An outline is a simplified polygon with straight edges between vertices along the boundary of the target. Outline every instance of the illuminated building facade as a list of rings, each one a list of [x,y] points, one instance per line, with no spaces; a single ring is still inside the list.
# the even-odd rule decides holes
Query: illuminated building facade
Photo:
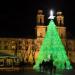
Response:
[[[30,38],[29,39],[25,38],[0,38],[0,62],[3,62],[2,67],[5,63],[6,60],[7,64],[11,64],[13,62],[18,63],[22,61],[25,62],[29,63],[27,62],[29,62],[33,64],[36,59],[41,45],[47,29],[47,25],[44,24],[44,19],[45,15],[44,15],[42,10],[38,10],[37,17],[37,24],[35,28],[36,35],[34,36],[38,36],[34,39]],[[75,63],[75,45],[74,47],[75,43],[75,40],[69,39],[67,39],[67,34],[66,27],[64,25],[64,15],[63,17],[62,12],[57,12],[56,19],[56,23],[59,34],[66,49],[67,54],[69,57],[71,61]]]

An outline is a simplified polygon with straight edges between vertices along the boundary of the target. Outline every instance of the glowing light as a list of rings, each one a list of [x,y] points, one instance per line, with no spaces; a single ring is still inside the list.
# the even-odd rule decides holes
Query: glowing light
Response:
[[[50,14],[52,17],[53,15],[53,11],[51,9]]]
[[[51,9],[50,14],[50,15],[48,19],[54,19],[55,16],[53,16],[53,11]]]

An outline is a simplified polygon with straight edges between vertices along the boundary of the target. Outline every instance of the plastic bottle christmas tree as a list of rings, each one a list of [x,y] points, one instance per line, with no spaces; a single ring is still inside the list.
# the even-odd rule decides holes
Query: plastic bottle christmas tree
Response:
[[[51,20],[47,28],[47,31],[41,46],[38,56],[36,60],[36,62],[33,68],[38,70],[39,68],[40,63],[44,60],[46,61],[50,59],[50,55],[51,57],[52,55],[53,63],[56,67],[58,69],[65,69],[65,63],[66,65],[66,69],[71,69],[72,68],[70,64],[70,62],[67,56],[66,51],[61,39],[57,30],[57,28],[53,20]]]

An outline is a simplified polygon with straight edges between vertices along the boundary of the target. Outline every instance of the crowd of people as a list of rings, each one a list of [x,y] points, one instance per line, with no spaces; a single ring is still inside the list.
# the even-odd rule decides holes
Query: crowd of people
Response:
[[[40,66],[40,71],[44,71],[42,72],[46,71],[49,71],[50,73],[54,72],[55,74],[56,70],[56,66],[53,65],[53,60],[51,59],[47,61],[43,60],[41,64],[40,62],[39,68]]]

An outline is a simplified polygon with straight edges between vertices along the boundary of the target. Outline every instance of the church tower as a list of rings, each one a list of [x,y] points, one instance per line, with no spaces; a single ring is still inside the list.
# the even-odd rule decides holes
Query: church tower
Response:
[[[36,17],[37,23],[36,28],[37,38],[43,38],[45,35],[46,30],[46,26],[44,24],[44,16],[46,15],[43,14],[43,10],[38,10],[37,15],[37,19]]]
[[[37,24],[35,28],[36,34],[36,42],[38,47],[37,50],[41,49],[40,48],[40,46],[45,35],[46,29],[47,28],[44,23],[44,19],[45,15],[43,14],[43,10],[38,10],[36,18]]]
[[[55,14],[57,14],[56,18],[57,26],[58,31],[63,43],[65,46],[66,49],[66,27],[64,25],[64,16],[63,16],[61,11],[59,11]]]

